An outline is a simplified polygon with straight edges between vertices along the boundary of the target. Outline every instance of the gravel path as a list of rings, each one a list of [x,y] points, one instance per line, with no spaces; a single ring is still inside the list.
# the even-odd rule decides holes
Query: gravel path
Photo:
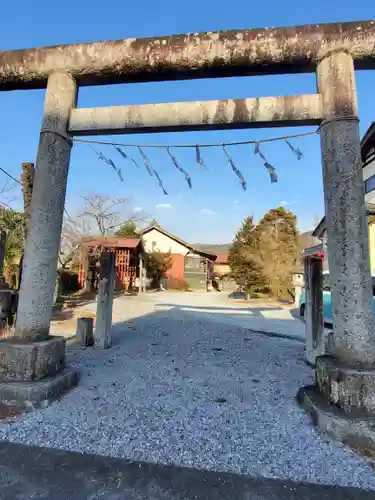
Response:
[[[362,487],[375,490],[375,476],[370,463],[341,445],[324,439],[311,427],[309,418],[296,406],[295,397],[299,386],[313,382],[313,371],[303,362],[303,344],[294,341],[267,337],[228,325],[195,319],[187,313],[173,311],[158,311],[137,319],[126,326],[117,326],[113,347],[106,351],[69,349],[68,361],[82,372],[82,379],[78,388],[47,408],[26,415],[13,422],[0,424],[0,439],[132,459],[285,479]]]

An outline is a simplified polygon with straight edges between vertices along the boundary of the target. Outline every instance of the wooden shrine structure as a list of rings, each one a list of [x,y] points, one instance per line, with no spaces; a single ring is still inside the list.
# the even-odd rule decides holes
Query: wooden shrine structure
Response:
[[[107,250],[115,254],[115,270],[114,289],[118,291],[134,291],[136,278],[139,277],[140,264],[143,259],[143,246],[141,238],[137,237],[105,236],[99,237],[87,237],[82,241],[80,264],[79,262],[78,278],[81,288],[96,289],[98,283],[100,255]]]

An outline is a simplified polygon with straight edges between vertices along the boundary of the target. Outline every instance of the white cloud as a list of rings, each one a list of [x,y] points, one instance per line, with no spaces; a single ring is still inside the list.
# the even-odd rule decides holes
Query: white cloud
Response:
[[[155,208],[160,209],[172,209],[172,205],[169,203],[159,203],[161,204],[157,204],[156,203]]]
[[[216,212],[210,209],[206,208],[205,208],[201,210],[201,213],[207,215],[216,215]]]
[[[240,201],[238,200],[234,200],[234,205],[239,205],[240,203]]]
[[[281,207],[282,206],[293,205],[297,203],[295,200],[291,201],[284,201],[284,200],[280,202]]]
[[[143,211],[143,207],[137,206],[135,207],[134,208],[134,213],[139,213]]]

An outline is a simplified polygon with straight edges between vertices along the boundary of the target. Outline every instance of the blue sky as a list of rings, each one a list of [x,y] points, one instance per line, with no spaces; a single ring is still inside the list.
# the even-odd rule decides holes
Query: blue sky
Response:
[[[129,211],[140,206],[169,230],[192,242],[229,242],[244,216],[253,215],[257,220],[267,210],[284,202],[297,214],[300,230],[312,228],[317,216],[324,213],[321,173],[321,162],[318,135],[292,141],[306,156],[299,162],[284,143],[273,143],[262,150],[277,169],[280,182],[271,185],[266,171],[250,146],[235,147],[229,150],[246,179],[249,191],[244,192],[220,149],[203,150],[207,170],[201,170],[195,163],[194,151],[175,149],[175,156],[192,177],[193,189],[189,190],[183,176],[173,168],[165,152],[146,150],[151,162],[159,172],[169,193],[164,197],[154,178],[149,177],[144,169],[139,170],[131,163],[126,163],[110,148],[98,148],[106,155],[114,159],[124,172],[125,182],[121,183],[108,165],[97,160],[95,154],[88,146],[76,144],[73,149],[66,204],[68,211],[73,215],[80,205],[80,196],[94,192],[112,196],[130,197]],[[97,40],[153,36],[190,32],[292,25],[328,22],[367,20],[375,17],[373,0],[354,2],[347,0],[317,0],[308,3],[295,0],[257,2],[238,0],[229,3],[221,0],[192,0],[185,2],[143,0],[139,2],[83,0],[66,0],[62,2],[19,0],[2,8],[2,28],[0,32],[0,46],[2,50]],[[315,75],[290,75],[107,86],[80,89],[78,106],[85,107],[176,101],[235,98],[312,93],[316,91]],[[1,139],[0,164],[18,178],[21,162],[35,160],[43,107],[44,91],[0,92]],[[275,129],[177,133],[106,137],[102,139],[132,144],[170,144],[215,142],[219,143],[264,138],[313,130],[306,128]],[[362,134],[375,119],[375,72],[356,72]],[[20,192],[16,188],[14,206],[21,202]]]

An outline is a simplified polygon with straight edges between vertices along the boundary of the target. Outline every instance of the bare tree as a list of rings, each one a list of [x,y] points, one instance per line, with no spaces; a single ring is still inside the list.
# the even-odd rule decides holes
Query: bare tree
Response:
[[[93,194],[89,196],[82,197],[84,204],[82,212],[79,217],[85,221],[89,227],[93,228],[94,234],[99,234],[102,236],[106,236],[114,233],[117,228],[126,221],[126,222],[139,220],[139,214],[131,213],[129,207],[131,203],[131,199],[118,197],[114,198],[109,197],[98,194]]]
[[[82,207],[74,218],[66,216],[63,225],[59,260],[62,267],[66,267],[68,263],[75,259],[78,254],[81,247],[83,238],[87,236],[106,236],[113,235],[119,227],[126,223],[133,222],[138,225],[150,220],[143,212],[139,213],[134,213],[132,206],[132,201],[130,198],[112,197],[104,196],[100,194],[92,194],[87,196],[82,196]]]
[[[79,249],[82,242],[83,237],[88,234],[83,221],[79,218],[72,219],[69,217],[65,217],[62,230],[61,239],[60,250],[58,258],[61,267],[64,268],[70,263],[77,257],[79,253]]]
[[[2,206],[8,209],[13,210],[9,204],[16,200],[14,196],[10,197],[10,193],[13,191],[14,187],[9,181],[6,181],[4,185],[0,188],[0,206]]]

